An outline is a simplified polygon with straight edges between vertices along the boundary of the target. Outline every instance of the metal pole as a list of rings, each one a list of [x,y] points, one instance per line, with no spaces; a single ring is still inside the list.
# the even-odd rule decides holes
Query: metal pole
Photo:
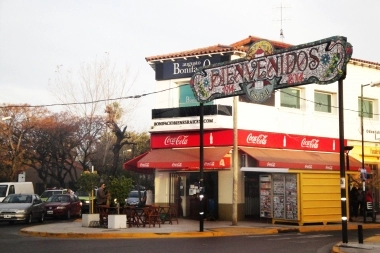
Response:
[[[204,196],[203,187],[204,182],[203,181],[204,160],[204,143],[203,139],[204,131],[204,107],[203,103],[200,103],[200,152],[200,179],[199,184],[200,190],[199,194],[200,202],[200,209],[199,213],[200,217],[200,232],[203,232],[204,228],[204,219],[203,200]]]
[[[344,143],[344,126],[343,103],[343,79],[340,79],[338,82],[339,112],[339,132],[340,154],[340,163],[341,197],[341,203],[342,225],[342,239],[343,243],[348,243],[347,221],[346,194],[346,186],[345,181],[346,183],[345,174],[345,161],[344,154],[345,156],[344,148],[345,150]]]
[[[233,130],[234,134],[233,145],[233,190],[232,211],[232,225],[238,225],[238,148],[237,141],[238,137],[237,124],[237,104],[238,98],[236,95],[233,99]]]
[[[360,109],[361,117],[361,146],[362,164],[362,169],[366,168],[365,167],[364,156],[364,131],[363,116],[364,118],[363,112],[364,114],[363,105],[363,87],[367,85],[361,85],[361,111]]]

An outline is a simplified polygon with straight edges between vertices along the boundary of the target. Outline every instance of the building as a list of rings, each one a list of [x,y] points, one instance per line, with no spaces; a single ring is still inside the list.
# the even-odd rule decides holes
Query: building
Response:
[[[238,99],[236,111],[239,160],[238,187],[238,219],[241,220],[249,217],[293,222],[301,224],[313,222],[336,222],[341,220],[340,194],[340,179],[339,175],[340,163],[339,151],[338,82],[326,85],[312,84],[276,90],[268,100],[261,104],[252,103],[245,95],[216,99],[204,105],[204,176],[205,198],[203,210],[207,213],[205,217],[232,220],[233,186],[232,150],[235,135],[233,121],[234,99]],[[179,210],[184,216],[197,219],[199,215],[199,143],[199,105],[189,84],[192,76],[196,68],[246,57],[252,44],[263,39],[251,36],[230,45],[218,45],[192,50],[145,58],[155,71],[156,87],[155,107],[152,111],[151,138],[151,151],[125,164],[125,168],[134,166],[138,169],[154,169],[155,177],[155,203],[160,204],[174,203],[179,205]],[[360,175],[361,161],[361,109],[360,104],[362,84],[367,84],[380,79],[380,64],[351,58],[347,66],[347,76],[344,82],[344,125],[345,135],[344,146],[353,146],[353,150],[345,155],[350,164],[346,171],[346,186],[351,185]],[[365,105],[370,110],[364,115],[365,137],[365,160],[375,172],[379,164],[380,150],[376,138],[380,133],[378,98],[380,94],[380,88],[365,87],[364,99]],[[279,42],[269,41],[275,50],[286,49],[292,45]],[[255,84],[257,88],[263,88],[265,82]]]

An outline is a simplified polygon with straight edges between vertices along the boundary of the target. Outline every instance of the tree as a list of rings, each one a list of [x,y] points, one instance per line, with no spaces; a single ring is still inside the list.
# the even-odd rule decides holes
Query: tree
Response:
[[[121,205],[119,206],[124,206],[125,204],[125,200],[128,196],[128,194],[133,187],[132,183],[132,179],[124,177],[125,176],[121,176],[116,178],[111,178],[110,183],[109,181],[107,189],[108,187],[109,192],[111,195],[111,199],[112,201],[117,200],[115,201]]]
[[[44,182],[46,187],[48,179],[52,179],[62,187],[65,187],[65,182],[68,177],[70,182],[75,182],[80,174],[83,170],[81,163],[78,163],[79,152],[78,152],[80,145],[83,141],[83,136],[79,134],[80,126],[80,119],[71,117],[68,113],[60,113],[51,115],[40,120],[39,124],[32,130],[30,132],[27,140],[30,148],[26,154],[27,159],[25,162],[28,166],[35,169],[40,177]]]
[[[119,149],[120,139],[124,140],[125,129],[120,129],[119,122],[130,120],[133,116],[134,110],[141,99],[125,99],[125,97],[133,98],[131,95],[135,77],[131,78],[129,67],[119,70],[111,63],[108,52],[101,60],[96,59],[93,63],[83,63],[78,71],[69,70],[65,70],[63,66],[57,66],[55,83],[49,83],[50,91],[63,103],[67,104],[66,108],[70,113],[87,119],[86,123],[83,127],[90,136],[98,136],[98,134],[89,134],[97,128],[93,126],[94,122],[94,118],[103,114],[105,110],[109,111],[107,118],[103,120],[115,135],[115,139],[107,134],[101,135],[107,138],[102,140],[106,144],[103,156],[103,164],[98,164],[101,168],[95,168],[100,172],[106,164],[106,158],[110,146],[113,152],[113,156],[110,168],[110,175],[115,175],[116,171],[115,166],[118,162],[120,153],[117,153]],[[95,142],[84,142],[81,148],[83,150],[91,150]],[[82,160],[84,164],[95,159],[91,151],[87,160]],[[114,121],[109,123],[110,115]],[[111,101],[118,102],[112,104]],[[120,108],[129,108],[123,110]],[[115,143],[111,142],[116,139]],[[112,107],[112,111],[108,110]]]
[[[0,132],[1,144],[2,144],[0,152],[1,161],[0,172],[2,179],[8,181],[17,181],[17,175],[24,169],[25,161],[25,155],[30,149],[28,139],[31,132],[38,124],[41,118],[43,118],[50,113],[47,109],[37,107],[37,109],[26,104],[22,105],[11,105],[4,105],[1,109],[1,114],[4,115],[10,116],[10,119],[1,123]]]

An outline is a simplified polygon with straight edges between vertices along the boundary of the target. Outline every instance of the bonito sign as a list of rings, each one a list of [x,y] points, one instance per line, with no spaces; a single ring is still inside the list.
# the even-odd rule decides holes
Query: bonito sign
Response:
[[[346,66],[352,54],[352,45],[347,41],[345,37],[336,36],[314,42],[296,46],[275,52],[273,47],[269,42],[264,40],[255,43],[248,49],[247,57],[227,62],[214,64],[198,69],[191,78],[190,84],[193,90],[195,96],[199,102],[208,102],[214,99],[245,94],[254,102],[261,103],[268,99],[274,90],[284,88],[314,83],[321,84],[329,84],[345,77],[346,71]]]

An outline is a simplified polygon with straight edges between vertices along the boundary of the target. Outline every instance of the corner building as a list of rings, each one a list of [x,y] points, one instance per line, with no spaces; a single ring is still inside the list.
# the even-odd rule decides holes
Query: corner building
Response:
[[[237,96],[237,135],[239,156],[238,197],[238,220],[251,219],[267,220],[274,223],[278,221],[302,224],[319,222],[324,223],[341,221],[338,96],[338,82],[326,85],[312,84],[277,90],[262,104],[254,104],[244,95]],[[199,219],[199,133],[199,105],[189,84],[191,78],[196,68],[216,63],[229,61],[245,57],[250,46],[263,39],[250,36],[230,45],[218,45],[180,52],[148,57],[145,59],[155,71],[155,106],[152,110],[151,132],[151,151],[126,163],[123,167],[147,171],[153,171],[155,176],[155,204],[159,205],[176,204],[179,214],[192,219]],[[204,105],[204,176],[205,198],[204,204],[205,218],[211,219],[232,220],[233,180],[233,163],[232,150],[234,141],[233,118],[233,96],[214,100]],[[345,145],[354,147],[345,157],[350,163],[346,168],[346,197],[351,186],[359,182],[362,155],[361,148],[361,86],[380,79],[380,64],[352,58],[347,65],[347,76],[344,81],[344,117]],[[379,105],[380,89],[368,86],[364,88],[364,104],[371,110],[364,114],[365,150],[364,155],[366,167],[369,174],[376,174],[380,160],[380,140]],[[269,41],[276,50],[283,49],[294,46],[280,42]],[[376,192],[376,201],[378,204],[378,193]]]

